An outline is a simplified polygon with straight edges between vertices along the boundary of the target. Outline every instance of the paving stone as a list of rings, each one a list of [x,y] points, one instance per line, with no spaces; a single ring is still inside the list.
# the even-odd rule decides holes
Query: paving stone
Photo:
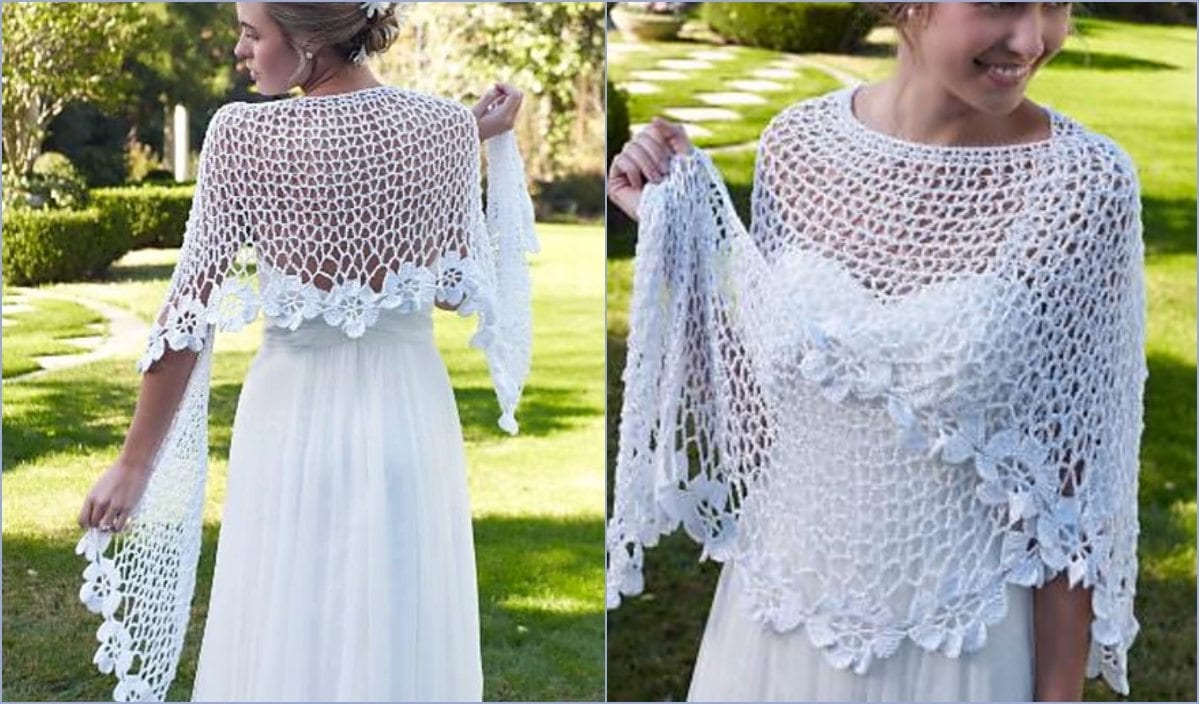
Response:
[[[736,55],[733,51],[718,49],[703,50],[695,51],[689,54],[691,58],[703,61],[725,61],[735,59]]]
[[[740,92],[716,92],[712,93],[698,93],[694,97],[707,105],[722,106],[746,106],[767,104],[768,100],[754,93]]]
[[[621,85],[629,94],[638,95],[644,95],[658,93],[662,91],[661,87],[653,83],[642,81],[632,81]]]
[[[638,70],[630,72],[630,76],[634,79],[649,82],[664,82],[688,80],[691,76],[687,73],[673,70]]]
[[[774,81],[762,79],[737,79],[726,82],[727,86],[741,91],[765,93],[766,92],[781,92],[787,90],[787,86]]]
[[[663,59],[657,62],[657,66],[665,69],[683,71],[696,71],[714,68],[714,65],[708,61],[693,59]]]
[[[791,68],[773,67],[755,69],[750,75],[756,78],[769,79],[791,79],[798,76],[798,72]]]
[[[719,122],[738,121],[742,119],[741,115],[733,110],[717,107],[679,107],[663,109],[663,113],[669,118],[684,122]]]
[[[707,137],[713,135],[712,131],[698,124],[684,122],[680,122],[689,138],[693,139],[701,137]],[[648,122],[640,124],[630,124],[630,134],[635,136],[643,129],[648,126]]]

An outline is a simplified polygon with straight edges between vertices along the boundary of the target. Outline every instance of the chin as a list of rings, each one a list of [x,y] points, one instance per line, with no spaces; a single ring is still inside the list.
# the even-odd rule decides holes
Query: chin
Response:
[[[995,117],[1001,117],[1009,115],[1017,110],[1023,103],[1026,97],[1024,90],[1014,91],[998,94],[992,91],[977,92],[967,97],[963,95],[963,100],[977,111],[984,114]]]

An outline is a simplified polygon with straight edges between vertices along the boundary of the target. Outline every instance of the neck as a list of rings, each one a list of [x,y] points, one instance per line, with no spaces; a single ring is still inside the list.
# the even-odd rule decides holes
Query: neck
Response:
[[[314,71],[307,81],[303,82],[299,86],[306,96],[313,96],[330,95],[358,90],[377,86],[381,84],[367,66],[357,66],[350,64],[335,70],[319,72]]]
[[[863,91],[858,102],[858,114],[862,121],[877,130],[905,140],[934,145],[951,146],[1012,143],[1026,141],[1043,131],[1044,117],[1026,100],[1010,114],[996,115],[984,113],[972,107],[926,76],[914,62],[915,58],[902,49],[898,68],[889,78]]]

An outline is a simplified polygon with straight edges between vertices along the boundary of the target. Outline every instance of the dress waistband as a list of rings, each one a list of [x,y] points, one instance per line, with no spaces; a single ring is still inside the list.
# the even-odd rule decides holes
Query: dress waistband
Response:
[[[334,326],[319,318],[306,321],[294,330],[272,324],[271,319],[267,319],[264,328],[263,347],[290,348],[306,348],[325,347],[343,344],[358,344],[380,342],[388,343],[399,342],[432,344],[434,340],[432,315],[428,312],[407,313],[390,310],[380,310],[377,320],[358,337],[350,337],[342,326]]]

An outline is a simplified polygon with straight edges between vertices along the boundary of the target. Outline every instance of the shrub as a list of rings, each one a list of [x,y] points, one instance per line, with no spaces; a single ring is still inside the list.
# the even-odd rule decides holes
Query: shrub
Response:
[[[124,151],[114,150],[105,146],[91,145],[86,145],[79,148],[74,156],[74,162],[84,176],[89,186],[94,188],[119,185],[128,181],[128,168]]]
[[[194,192],[194,185],[148,185],[143,186],[94,189],[91,193],[92,205],[100,211],[107,225],[125,234],[128,249],[147,247],[181,247]]]
[[[58,209],[83,207],[87,201],[87,193],[85,181],[66,156],[55,152],[48,152],[39,156],[34,164],[32,173],[25,175],[15,174],[5,166],[3,177],[3,204],[6,209]]]
[[[532,186],[536,219],[540,221],[559,222],[575,222],[593,220],[603,217],[605,204],[605,185],[604,174],[592,172],[577,172],[547,181],[537,181]]]
[[[174,173],[170,170],[163,168],[156,168],[147,172],[141,180],[142,183],[153,184],[172,184],[176,183]]]
[[[83,210],[30,210],[5,212],[2,229],[3,249],[2,268],[5,282],[18,285],[34,285],[51,282],[74,280],[98,274],[128,250],[128,238],[120,231],[108,226],[97,208]]]
[[[629,125],[628,98],[624,91],[617,87],[609,80],[606,85],[607,106],[607,155],[606,164],[610,164],[613,158],[631,137]]]
[[[874,13],[859,3],[751,3],[726,2],[722,3],[704,3],[703,18],[715,32],[735,43],[787,52],[848,51],[857,46],[872,28],[876,20]]]

